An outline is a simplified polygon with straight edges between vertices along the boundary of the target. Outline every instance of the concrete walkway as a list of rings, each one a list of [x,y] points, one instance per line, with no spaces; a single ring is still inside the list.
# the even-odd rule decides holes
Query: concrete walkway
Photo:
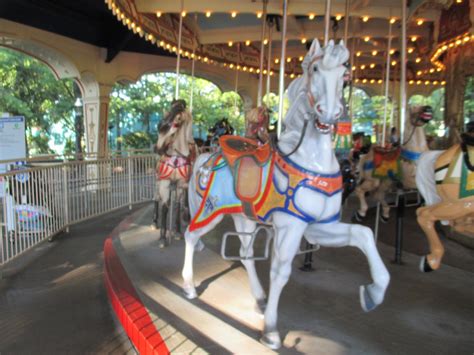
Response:
[[[377,310],[367,314],[361,311],[357,287],[370,282],[366,258],[355,248],[323,249],[315,253],[314,272],[301,272],[298,268],[302,263],[301,255],[295,261],[292,276],[282,295],[280,303],[279,324],[284,341],[281,353],[294,354],[472,354],[474,347],[474,273],[445,265],[437,272],[425,274],[418,271],[419,257],[408,253],[404,254],[405,265],[401,266],[390,264],[394,249],[379,242],[378,247],[392,277],[385,301]],[[184,241],[174,241],[170,247],[158,249],[157,233],[149,228],[151,205],[135,218],[129,229],[121,233],[114,241],[115,248],[143,303],[147,308],[170,351],[177,353],[201,352],[214,353],[237,353],[256,354],[271,352],[258,343],[263,320],[255,311],[245,271],[240,264],[224,261],[217,252],[220,245],[220,235],[231,227],[230,220],[225,220],[215,232],[205,237],[207,249],[195,255],[195,280],[199,295],[198,299],[189,301],[182,295],[180,274],[184,255]],[[264,287],[268,289],[268,262],[260,262],[257,267]]]
[[[41,245],[50,249],[16,276],[1,281],[0,294],[0,354],[41,354],[134,353],[132,346],[120,325],[115,320],[109,304],[103,281],[103,245],[106,237],[118,223],[131,212],[127,209],[123,209],[72,227],[70,234],[62,235],[50,245]]]

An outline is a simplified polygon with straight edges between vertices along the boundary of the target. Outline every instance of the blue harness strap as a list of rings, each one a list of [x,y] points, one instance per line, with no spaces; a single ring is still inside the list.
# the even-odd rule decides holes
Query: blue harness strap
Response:
[[[365,171],[369,170],[373,170],[375,167],[374,162],[372,161],[366,161],[363,165],[363,170]]]
[[[401,158],[410,161],[418,161],[422,153],[410,151],[405,149],[402,149],[401,152]]]

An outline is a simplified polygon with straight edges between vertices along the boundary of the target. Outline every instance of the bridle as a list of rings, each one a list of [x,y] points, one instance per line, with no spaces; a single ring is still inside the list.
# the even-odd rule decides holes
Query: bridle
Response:
[[[421,112],[418,112],[414,121],[410,119],[412,121],[412,125],[413,127],[411,132],[408,138],[405,142],[402,143],[402,145],[405,145],[410,142],[415,132],[416,128],[421,127],[422,127],[430,121],[424,121],[420,118]],[[417,124],[418,122],[422,122],[421,126]]]
[[[309,122],[312,117],[316,117],[315,107],[316,103],[316,100],[311,90],[311,85],[312,73],[313,73],[310,69],[313,65],[315,63],[323,57],[322,55],[318,55],[311,59],[307,66],[307,78],[305,88],[305,90],[309,105],[313,112],[307,112],[304,119],[303,125],[300,136],[298,142],[294,148],[289,153],[283,154],[280,150],[280,157],[286,158],[292,155],[298,150],[301,145],[303,140],[306,133],[307,127]],[[276,146],[274,141],[271,142]]]

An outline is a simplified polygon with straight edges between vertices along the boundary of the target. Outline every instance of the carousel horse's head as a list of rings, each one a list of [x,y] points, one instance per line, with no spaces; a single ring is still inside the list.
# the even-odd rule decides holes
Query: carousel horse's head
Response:
[[[164,118],[160,123],[158,129],[161,134],[167,133],[171,128],[178,128],[185,122],[181,122],[186,118],[180,114],[186,111],[186,101],[179,99],[172,101],[170,111],[166,114]]]
[[[344,112],[344,107],[342,97],[344,84],[350,79],[350,70],[345,65],[349,58],[349,53],[342,40],[337,45],[331,39],[326,47],[322,48],[317,38],[312,43],[303,63],[303,69],[306,82],[306,88],[310,104],[315,114],[315,118],[314,122],[316,129],[322,133],[330,133],[334,125]]]
[[[433,111],[432,107],[427,105],[428,106],[416,106],[411,109],[410,116],[411,123],[413,126],[417,126],[419,127],[424,125],[428,123],[432,120],[433,116]]]

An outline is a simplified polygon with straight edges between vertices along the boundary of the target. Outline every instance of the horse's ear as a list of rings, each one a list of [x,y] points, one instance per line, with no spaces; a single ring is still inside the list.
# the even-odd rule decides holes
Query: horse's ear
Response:
[[[322,50],[318,39],[316,38],[315,38],[312,43],[310,49],[308,53],[310,57],[312,57],[323,54],[322,53]]]

